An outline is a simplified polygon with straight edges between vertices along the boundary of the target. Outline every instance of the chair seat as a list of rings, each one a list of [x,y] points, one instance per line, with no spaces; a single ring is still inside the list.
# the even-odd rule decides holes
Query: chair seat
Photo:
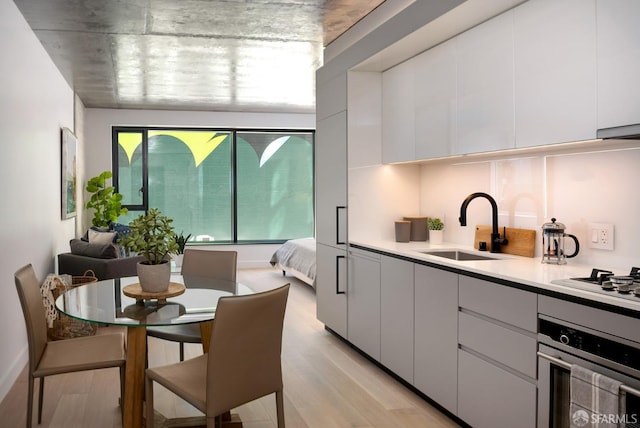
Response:
[[[150,368],[146,370],[146,375],[174,393],[180,396],[203,413],[206,413],[207,365],[208,354],[204,354],[182,362],[159,367]]]
[[[201,343],[201,332],[199,324],[181,324],[173,326],[149,327],[147,329],[147,335],[152,337],[172,341],[190,343]]]
[[[37,368],[32,375],[36,377],[47,376],[55,374],[120,366],[125,363],[124,338],[122,334],[116,333],[54,341],[47,342],[45,350]]]

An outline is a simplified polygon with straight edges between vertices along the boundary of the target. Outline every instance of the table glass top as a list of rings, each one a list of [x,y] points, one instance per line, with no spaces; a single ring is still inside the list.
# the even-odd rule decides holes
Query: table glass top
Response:
[[[71,288],[56,299],[56,306],[58,310],[73,318],[103,324],[135,326],[156,326],[195,323],[214,319],[218,298],[225,296],[253,294],[253,290],[241,283],[205,277],[172,275],[170,281],[185,284],[186,288],[183,294],[165,299],[167,303],[159,304],[157,300],[146,300],[137,304],[136,299],[124,295],[122,291],[127,285],[138,283],[138,277],[133,277],[100,281]]]

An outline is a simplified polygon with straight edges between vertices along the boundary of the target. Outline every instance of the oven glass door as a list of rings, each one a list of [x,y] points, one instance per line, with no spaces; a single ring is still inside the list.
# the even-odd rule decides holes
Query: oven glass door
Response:
[[[585,425],[574,424],[570,412],[570,371],[554,364],[543,358],[539,358],[539,409],[543,409],[539,415],[538,427],[563,428],[578,428]],[[618,380],[630,386],[637,385],[638,381],[623,374],[616,372],[566,353],[540,344],[540,352],[553,356],[571,364],[577,364],[589,369]],[[631,394],[624,394],[626,406],[626,414],[620,422],[626,428],[640,428],[640,398]],[[602,418],[609,418],[609,415],[601,415]],[[598,427],[597,423],[592,426]]]

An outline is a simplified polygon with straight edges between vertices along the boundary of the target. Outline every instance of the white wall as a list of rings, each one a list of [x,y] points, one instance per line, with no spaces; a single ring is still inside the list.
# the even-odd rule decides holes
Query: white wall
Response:
[[[3,64],[0,68],[0,132],[2,132],[3,166],[0,171],[2,201],[0,239],[4,247],[0,261],[0,287],[2,294],[0,301],[0,324],[2,328],[2,346],[0,350],[0,400],[4,397],[27,361],[27,342],[22,313],[14,283],[14,272],[24,264],[32,263],[39,278],[54,271],[54,257],[74,234],[75,219],[61,220],[61,163],[60,130],[63,126],[74,130],[74,95],[12,1],[0,0],[0,55]]]

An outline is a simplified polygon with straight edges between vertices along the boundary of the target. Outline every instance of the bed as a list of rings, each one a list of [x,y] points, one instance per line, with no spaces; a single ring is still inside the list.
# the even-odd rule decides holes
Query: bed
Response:
[[[287,241],[275,251],[270,261],[271,266],[283,271],[283,275],[289,274],[299,279],[315,288],[316,264],[316,243],[314,238],[303,238],[301,239],[295,239]]]

